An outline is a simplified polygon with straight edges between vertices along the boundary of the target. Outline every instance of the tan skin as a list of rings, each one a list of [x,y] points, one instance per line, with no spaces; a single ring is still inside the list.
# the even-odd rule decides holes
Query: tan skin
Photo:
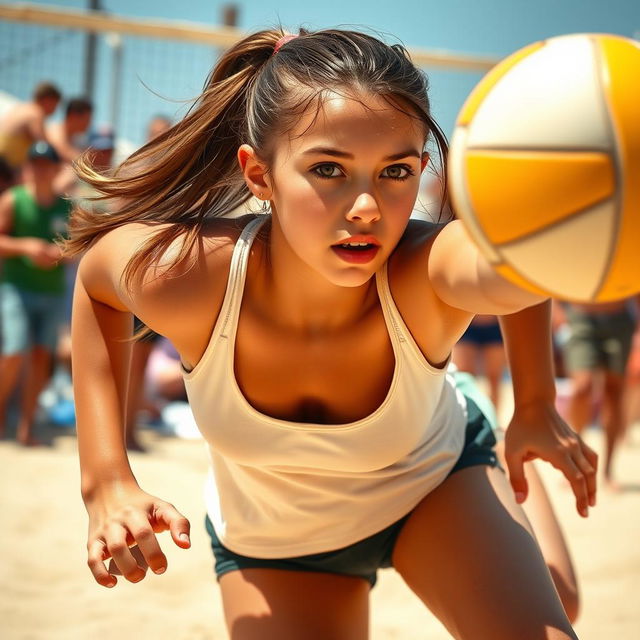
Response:
[[[251,193],[272,203],[273,216],[268,232],[257,239],[251,252],[236,345],[236,379],[249,402],[264,414],[295,421],[318,420],[330,425],[364,418],[379,406],[387,392],[395,362],[372,276],[389,259],[391,289],[397,306],[428,362],[441,366],[475,312],[501,314],[516,312],[542,300],[504,281],[485,262],[458,222],[449,223],[435,238],[424,225],[407,224],[427,158],[422,153],[424,133],[414,121],[376,97],[363,96],[367,109],[358,101],[338,97],[327,101],[314,124],[307,113],[291,136],[278,139],[270,166],[250,146],[242,145],[237,155]],[[131,312],[174,343],[186,367],[193,367],[202,356],[222,302],[233,247],[246,220],[213,220],[194,255],[195,267],[178,266],[167,278],[160,266],[128,291],[120,281],[126,261],[154,229],[133,223],[104,235],[82,259],[75,293],[73,331],[76,386],[83,494],[90,518],[89,565],[98,583],[113,587],[116,568],[133,583],[146,575],[128,547],[137,543],[145,562],[158,574],[166,569],[166,560],[153,533],[169,529],[176,545],[187,549],[189,522],[171,505],[141,490],[133,476],[125,454],[123,427],[128,352],[123,338],[131,334]],[[395,546],[394,564],[408,584],[458,638],[575,638],[526,520],[502,471],[474,466],[451,476],[417,506]],[[367,638],[368,584],[362,579],[331,575],[256,569],[230,572],[219,581],[231,638]],[[549,400],[522,388],[524,400],[506,452],[521,494],[527,485],[520,473],[524,459],[540,456],[570,475],[580,511],[595,500],[594,457],[558,418],[549,415]],[[374,234],[382,248],[370,263],[356,266],[340,259],[331,247],[356,233]],[[483,624],[471,630],[468,624],[477,619]],[[495,602],[501,602],[500,616],[495,616]],[[277,388],[268,386],[276,378],[282,379]],[[103,563],[112,556],[111,573]],[[481,576],[484,589],[476,589]]]
[[[37,399],[49,378],[52,359],[52,353],[42,345],[36,345],[27,352],[4,355],[0,355],[0,437],[4,437],[7,402],[19,382],[19,376],[25,360],[29,360],[22,390],[20,416],[16,432],[16,438],[19,443],[28,446],[39,445],[39,441],[33,435],[33,423],[37,406]],[[0,198],[0,258],[23,255],[28,257],[34,264],[42,269],[50,269],[60,262],[62,255],[60,248],[54,243],[36,237],[15,237],[11,235],[13,224],[14,195],[12,191],[6,191]],[[25,188],[41,207],[50,207],[59,196],[52,185],[60,164],[43,158],[28,161],[24,170]]]

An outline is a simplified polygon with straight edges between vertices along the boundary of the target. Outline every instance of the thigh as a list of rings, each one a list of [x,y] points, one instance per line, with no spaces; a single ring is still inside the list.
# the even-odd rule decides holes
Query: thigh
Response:
[[[315,572],[290,571],[278,569],[243,569],[227,573],[219,578],[226,622],[231,640],[349,640],[365,640],[368,636],[368,601],[370,586],[366,579]]]
[[[502,471],[484,466],[475,466],[455,473],[423,500],[410,517],[397,540],[393,558],[394,565],[408,585],[445,625],[455,638],[481,640],[516,638],[523,640],[549,638],[575,638],[524,512],[515,502],[512,491]]]
[[[0,285],[0,333],[1,353],[8,356],[25,352],[29,346],[29,320],[25,306],[18,290],[12,284],[4,283]]]
[[[33,325],[33,344],[49,351],[55,353],[62,324],[64,315],[64,299],[62,296],[42,295],[36,295],[32,297],[33,308],[31,312],[34,318]]]

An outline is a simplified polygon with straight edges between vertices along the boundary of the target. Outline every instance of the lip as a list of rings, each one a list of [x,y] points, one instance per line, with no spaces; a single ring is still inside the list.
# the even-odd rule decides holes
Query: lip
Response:
[[[374,236],[368,235],[355,235],[345,239],[340,243],[331,246],[331,248],[340,259],[351,264],[365,264],[370,262],[375,258],[381,247],[380,243]],[[365,243],[371,245],[367,250],[361,250],[345,249],[340,245],[349,243]]]
[[[343,239],[338,243],[332,246],[335,247],[341,244],[354,243],[363,243],[370,244],[374,245],[379,248],[381,244],[375,236],[371,235],[354,235]]]

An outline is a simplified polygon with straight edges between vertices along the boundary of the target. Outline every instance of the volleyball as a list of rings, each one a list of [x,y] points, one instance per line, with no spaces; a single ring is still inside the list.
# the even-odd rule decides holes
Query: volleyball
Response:
[[[603,302],[621,299],[640,291],[640,42],[608,34],[577,34],[557,37],[529,45],[497,64],[478,84],[459,113],[450,147],[448,178],[454,210],[482,252],[498,272],[521,287],[548,296],[578,302]]]

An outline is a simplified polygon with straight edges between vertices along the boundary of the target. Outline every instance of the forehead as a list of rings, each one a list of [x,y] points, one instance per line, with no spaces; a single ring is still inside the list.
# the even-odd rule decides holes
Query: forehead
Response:
[[[383,155],[388,155],[385,151],[396,152],[399,145],[422,147],[425,136],[424,125],[416,116],[408,115],[383,97],[373,95],[352,97],[330,92],[320,103],[311,104],[290,132],[289,143],[291,153],[299,153],[316,146],[330,146],[349,151],[355,152],[359,149],[366,153],[372,152],[374,147]],[[411,112],[408,106],[404,111]]]

